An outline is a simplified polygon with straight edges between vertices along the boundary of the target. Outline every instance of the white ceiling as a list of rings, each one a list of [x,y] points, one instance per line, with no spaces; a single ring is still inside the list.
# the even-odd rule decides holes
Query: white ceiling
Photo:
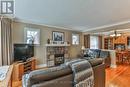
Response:
[[[81,31],[86,31],[98,29],[107,27],[112,26],[123,24],[129,22],[130,25],[130,0],[15,0],[15,14],[16,20],[22,20],[38,24],[46,25],[51,26],[59,27]]]

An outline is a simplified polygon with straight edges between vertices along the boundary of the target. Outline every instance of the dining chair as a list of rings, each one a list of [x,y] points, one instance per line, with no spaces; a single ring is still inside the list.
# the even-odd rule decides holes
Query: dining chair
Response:
[[[130,52],[126,51],[122,54],[122,57],[123,63],[127,63],[130,64]]]

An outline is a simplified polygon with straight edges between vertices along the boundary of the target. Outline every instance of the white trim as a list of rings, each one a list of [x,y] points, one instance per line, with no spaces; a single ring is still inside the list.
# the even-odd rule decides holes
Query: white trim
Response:
[[[130,23],[130,20],[128,21],[119,22],[111,24],[101,26],[93,28],[86,28],[86,30],[76,30],[78,29],[74,30],[76,29],[69,27],[62,27],[50,25],[38,23],[32,21],[22,20],[24,19],[19,19],[15,18],[14,20],[15,22],[19,22],[26,23],[39,25],[43,26],[56,28],[59,29],[68,30],[72,31],[85,32],[83,33],[90,31],[97,30],[105,28],[112,27],[124,24]]]
[[[95,30],[99,30],[100,29],[112,27],[124,24],[130,23],[130,21],[122,21],[124,22],[119,22],[112,24],[102,26],[98,27],[92,28],[82,31],[83,32],[91,31]]]
[[[70,44],[47,44],[45,45],[46,47],[51,46],[70,46]]]
[[[44,24],[38,23],[31,21],[29,21],[21,19],[14,19],[15,22],[19,22],[32,24],[44,26],[49,27],[60,29],[73,31],[83,32],[80,30],[75,30],[71,28],[67,27],[62,27],[51,25]]]

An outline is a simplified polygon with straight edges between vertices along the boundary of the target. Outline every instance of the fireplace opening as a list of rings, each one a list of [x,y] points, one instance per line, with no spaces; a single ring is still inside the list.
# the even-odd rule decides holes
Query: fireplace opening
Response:
[[[64,63],[64,54],[56,54],[54,55],[55,59],[55,66],[56,66],[60,65]]]

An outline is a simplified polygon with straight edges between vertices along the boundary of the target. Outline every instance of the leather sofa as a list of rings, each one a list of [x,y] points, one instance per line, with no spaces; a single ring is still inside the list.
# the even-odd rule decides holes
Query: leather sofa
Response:
[[[102,58],[104,60],[105,66],[105,67],[109,67],[111,64],[111,60],[109,51],[105,51],[100,49],[89,49],[87,48],[84,52],[84,58],[89,59],[87,60],[97,58]]]
[[[36,70],[31,72],[30,73],[23,76],[22,83],[23,87],[73,87],[73,75],[72,71],[70,67],[64,64],[65,65],[63,65],[56,67],[45,69]],[[96,59],[90,59],[89,61],[92,66],[94,73],[94,87],[105,87],[105,66],[103,62],[103,59],[102,58],[98,58]]]

